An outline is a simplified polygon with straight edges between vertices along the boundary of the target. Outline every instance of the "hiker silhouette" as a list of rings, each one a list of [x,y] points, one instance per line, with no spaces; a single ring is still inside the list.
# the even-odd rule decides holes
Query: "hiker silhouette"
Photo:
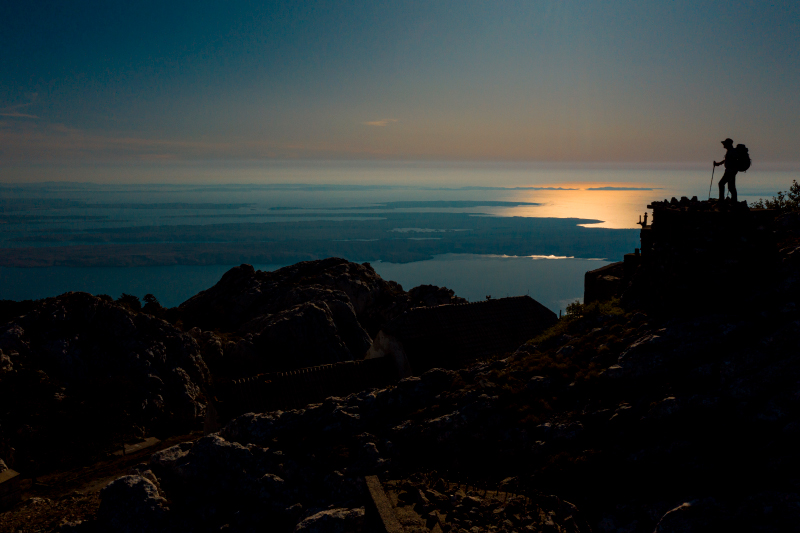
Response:
[[[722,201],[725,199],[725,184],[728,184],[728,188],[733,202],[737,202],[737,192],[735,182],[735,178],[738,171],[738,164],[736,151],[732,139],[728,138],[721,142],[726,149],[726,156],[722,161],[718,162],[714,161],[714,167],[724,164],[725,170],[723,177],[718,183],[719,191],[719,200]]]

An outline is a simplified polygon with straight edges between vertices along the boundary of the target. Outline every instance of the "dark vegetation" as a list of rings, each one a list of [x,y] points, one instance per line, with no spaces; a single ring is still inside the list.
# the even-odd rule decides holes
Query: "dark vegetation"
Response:
[[[795,179],[788,191],[780,191],[771,199],[760,199],[752,204],[753,208],[770,209],[782,212],[795,212],[800,211],[800,184]]]

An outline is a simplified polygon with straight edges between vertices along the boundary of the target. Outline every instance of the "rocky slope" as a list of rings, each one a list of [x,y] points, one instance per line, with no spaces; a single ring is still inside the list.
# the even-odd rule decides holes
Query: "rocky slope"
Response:
[[[374,335],[381,325],[413,304],[436,305],[447,303],[461,303],[463,299],[455,297],[452,291],[431,286],[421,286],[406,293],[398,283],[382,279],[368,263],[358,265],[339,258],[330,258],[322,260],[302,262],[270,272],[256,271],[249,265],[243,265],[227,272],[217,284],[184,302],[179,308],[181,317],[185,324],[208,329],[252,331],[247,324],[259,317],[276,313],[307,302],[348,301],[359,322],[370,335]],[[342,316],[347,312],[340,310]]]
[[[33,474],[51,466],[63,457],[99,453],[126,437],[132,437],[131,431],[184,430],[197,424],[204,412],[203,390],[211,378],[195,340],[168,323],[143,313],[135,313],[112,301],[83,293],[67,293],[40,302],[30,311],[0,328],[0,406],[0,456],[13,461],[15,468]]]
[[[309,523],[332,521],[343,530],[356,527],[367,500],[362,480],[369,473],[411,484],[423,472],[438,471],[443,478],[479,480],[489,486],[512,480],[514,491],[533,496],[552,493],[578,507],[585,523],[541,505],[527,514],[497,520],[491,504],[425,493],[410,494],[408,504],[423,513],[432,509],[449,513],[443,531],[519,531],[524,526],[531,530],[662,532],[695,531],[796,531],[800,520],[800,362],[800,273],[797,242],[783,240],[770,294],[762,294],[759,304],[713,306],[661,313],[659,309],[623,309],[613,302],[586,306],[508,356],[458,369],[435,369],[382,390],[370,390],[292,411],[241,415],[217,434],[160,453],[105,490],[99,521],[85,528],[114,526],[113,518],[143,507],[155,509],[138,527],[210,531],[255,531],[268,521],[276,530],[305,531]],[[151,483],[122,499],[115,494]],[[547,526],[532,516],[550,516]]]
[[[800,442],[800,316],[792,306],[740,314],[663,318],[595,305],[504,359],[484,362],[461,370],[435,369],[391,387],[333,399],[297,411],[242,415],[219,433],[156,455],[121,484],[143,484],[145,478],[161,490],[157,506],[154,488],[121,502],[103,495],[106,516],[123,516],[131,505],[141,506],[143,497],[159,508],[148,524],[178,524],[187,530],[212,531],[226,525],[236,531],[253,531],[266,520],[287,531],[327,508],[358,509],[366,503],[361,476],[378,473],[386,479],[403,479],[418,471],[438,470],[443,476],[480,478],[489,484],[514,476],[517,490],[529,494],[555,494],[578,506],[593,531],[689,531],[712,530],[781,531],[800,522],[800,466],[795,452]],[[513,531],[518,525],[487,519],[470,521],[479,530]],[[465,524],[450,523],[459,532]]]
[[[367,264],[356,264],[336,257],[322,260],[303,262],[271,272],[255,271],[251,265],[242,265],[227,272],[217,284],[191,298],[170,313],[174,321],[180,320],[185,328],[197,328],[194,334],[199,335],[206,330],[204,343],[212,345],[207,361],[217,375],[243,376],[363,358],[380,326],[410,307],[465,302],[446,288],[424,285],[405,292],[399,284],[384,280]]]
[[[154,299],[142,307],[136,297],[126,295],[118,300],[75,292],[36,302],[0,301],[0,360],[0,401],[5,408],[0,413],[0,457],[27,475],[35,475],[64,462],[97,457],[123,441],[145,434],[174,435],[199,426],[215,380],[361,358],[372,342],[367,329],[375,330],[388,318],[414,305],[433,305],[464,301],[445,288],[422,286],[405,293],[399,284],[381,279],[371,267],[333,258],[294,265],[274,272],[256,271],[248,264],[227,271],[218,284],[185,302],[180,308],[164,309]]]

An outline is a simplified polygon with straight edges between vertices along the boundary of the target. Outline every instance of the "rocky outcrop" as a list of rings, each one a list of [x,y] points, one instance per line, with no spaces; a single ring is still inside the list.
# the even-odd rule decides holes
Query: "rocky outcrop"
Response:
[[[169,488],[165,495],[180,512],[171,518],[191,529],[213,530],[225,526],[247,530],[267,521],[277,531],[361,531],[367,495],[363,482],[364,476],[378,474],[385,478],[419,460],[418,449],[424,448],[437,455],[439,449],[463,456],[472,444],[464,440],[490,422],[498,399],[475,390],[452,389],[464,377],[468,379],[505,366],[505,362],[473,367],[464,373],[435,369],[419,377],[405,379],[395,387],[330,399],[302,410],[242,415],[220,432],[191,443],[185,443],[154,453],[148,464],[137,467],[135,472],[153,472],[157,477],[152,484]],[[500,500],[481,499],[478,493],[441,489],[425,504],[428,515],[436,509],[449,514],[449,527],[499,527],[498,531],[509,531],[520,526],[544,527],[555,524],[555,531],[587,532],[575,507],[554,497],[541,497],[532,504],[522,497]],[[107,515],[117,506],[123,516],[130,507],[141,506],[142,495],[134,494],[130,503],[114,501],[107,504],[103,495]],[[430,406],[434,398],[444,399],[453,411],[448,416],[431,418]]]
[[[322,289],[318,287],[296,287],[285,293],[276,304],[277,309],[290,309],[307,304],[313,304],[325,310],[336,329],[336,333],[354,358],[361,358],[368,348],[371,341],[369,334],[364,330],[359,322],[354,308],[347,294],[339,290]],[[263,320],[263,315],[242,326],[239,331],[256,332],[252,327],[253,323]]]
[[[150,430],[168,427],[173,431],[193,427],[203,416],[205,402],[203,392],[210,378],[196,341],[167,322],[142,313],[135,313],[111,301],[83,293],[67,293],[59,297],[43,300],[31,311],[0,329],[0,403],[13,407],[0,413],[0,441],[10,442],[27,471],[39,461],[57,455],[46,451],[50,443],[57,442],[59,450],[65,454],[95,453],[133,431],[133,426]]]
[[[364,508],[348,509],[339,508],[322,511],[306,518],[298,524],[294,531],[297,533],[352,533],[361,532],[363,525],[365,512]]]
[[[398,283],[382,280],[368,264],[362,265],[335,258],[303,262],[271,272],[255,271],[251,265],[242,265],[228,271],[216,285],[187,300],[179,307],[182,318],[186,324],[196,325],[204,329],[237,330],[247,323],[259,317],[275,313],[305,302],[328,301],[349,302],[358,320],[367,330],[384,322],[397,312],[396,308],[406,300],[406,294]]]
[[[465,302],[448,289],[429,285],[417,287],[406,293],[398,283],[383,280],[368,264],[358,264],[335,258],[300,263],[271,272],[255,271],[251,265],[242,265],[228,271],[216,285],[191,298],[169,313],[197,332],[194,337],[214,335],[209,330],[226,333],[227,341],[221,344],[224,356],[217,357],[216,346],[212,346],[213,357],[207,360],[217,374],[241,377],[265,372],[280,371],[363,358],[372,343],[370,332],[374,334],[382,324],[412,307]]]
[[[241,373],[247,375],[293,369],[354,359],[353,354],[341,338],[329,308],[323,303],[311,303],[307,302],[277,313],[258,317],[244,325],[255,333],[246,333],[245,338],[229,348],[227,356],[236,362]]]
[[[391,387],[334,398],[297,410],[241,415],[215,435],[154,457],[150,465],[180,508],[203,509],[214,524],[241,527],[268,519],[288,532],[318,513],[335,509],[356,509],[366,504],[362,476],[379,474],[382,479],[405,478],[408,472],[438,470],[496,487],[504,477],[516,476],[511,492],[540,503],[536,511],[487,501],[480,491],[438,498],[446,489],[429,487],[409,492],[407,504],[424,511],[423,520],[444,514],[456,531],[489,528],[516,530],[527,526],[565,531],[593,531],[690,531],[735,527],[746,530],[781,531],[782,525],[800,522],[800,475],[795,451],[800,444],[796,384],[800,382],[800,311],[789,305],[797,296],[798,286],[779,283],[784,305],[742,313],[663,317],[596,304],[559,322],[553,330],[506,358],[479,362],[458,370],[435,369]]]
[[[406,293],[397,282],[383,280],[368,263],[359,264],[336,258],[303,262],[270,272],[256,271],[249,265],[242,265],[227,272],[217,284],[182,303],[179,308],[180,315],[185,324],[207,329],[254,332],[246,324],[260,317],[276,313],[307,302],[318,304],[322,301],[328,306],[342,337],[351,351],[358,353],[364,338],[352,318],[354,313],[357,322],[370,335],[374,335],[382,324],[411,307],[466,302],[448,289],[424,284]]]
[[[2,302],[3,315],[14,319],[0,328],[0,401],[14,407],[0,414],[0,452],[29,473],[47,467],[40,461],[78,455],[95,455],[127,438],[154,431],[179,432],[189,429],[202,417],[211,380],[208,364],[219,379],[244,377],[267,372],[279,372],[363,358],[372,341],[367,331],[412,305],[432,305],[460,300],[447,289],[426,285],[405,293],[398,284],[382,280],[368,264],[361,265],[334,258],[302,263],[273,272],[257,272],[248,264],[229,270],[215,286],[186,301],[180,308],[160,312],[175,324],[105,297],[96,297],[83,293],[72,293],[36,302]],[[59,454],[46,454],[47,442],[58,442]]]
[[[391,501],[396,503],[394,512],[409,530],[422,531],[436,530],[447,531],[495,531],[505,533],[515,531],[551,531],[555,533],[584,533],[592,531],[575,506],[555,496],[536,493],[527,496],[508,492],[516,478],[507,478],[493,490],[471,486],[464,482],[451,483],[437,476],[424,476],[416,474],[407,479],[385,482],[384,487]],[[409,527],[413,523],[416,528]]]
[[[161,492],[156,478],[150,471],[150,476],[129,475],[117,479],[104,488],[101,493],[101,504],[98,514],[98,521],[102,530],[120,533],[163,533],[171,530],[168,518],[169,509],[166,501]]]

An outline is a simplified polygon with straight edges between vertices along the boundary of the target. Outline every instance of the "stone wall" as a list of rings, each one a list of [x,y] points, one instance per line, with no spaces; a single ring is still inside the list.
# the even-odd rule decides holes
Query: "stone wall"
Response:
[[[745,201],[737,203],[710,201],[684,198],[652,202],[648,208],[653,210],[651,224],[643,223],[641,231],[641,248],[630,254],[626,254],[624,261],[585,273],[585,303],[617,296],[634,305],[645,307],[692,305],[695,300],[705,300],[704,305],[728,304],[755,294],[770,283],[770,272],[777,262],[777,249],[773,229],[775,213],[769,210],[749,209]]]
[[[511,351],[556,323],[558,319],[556,314],[528,296],[519,296],[468,303],[412,308],[383,326],[369,350],[366,357],[390,358],[395,364],[397,373],[404,376],[412,374],[419,375],[432,368],[457,368],[472,360],[485,358]]]

